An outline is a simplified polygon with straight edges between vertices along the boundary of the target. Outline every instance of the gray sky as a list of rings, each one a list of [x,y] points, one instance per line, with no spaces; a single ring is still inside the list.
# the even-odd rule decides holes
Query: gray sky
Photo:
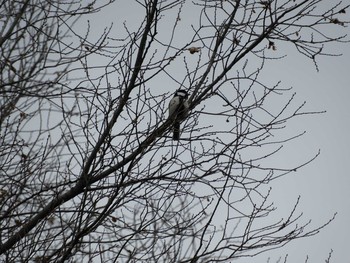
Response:
[[[336,211],[338,214],[334,222],[314,237],[303,240],[299,240],[294,244],[288,246],[283,250],[290,254],[290,259],[310,254],[310,262],[322,262],[332,247],[333,251],[333,262],[346,262],[348,258],[348,238],[350,234],[349,220],[350,216],[350,181],[349,174],[350,140],[348,134],[350,126],[350,109],[348,100],[350,96],[349,84],[350,80],[349,70],[350,66],[350,54],[349,45],[337,45],[334,50],[338,53],[343,53],[343,57],[325,57],[319,62],[320,72],[315,72],[311,62],[299,57],[290,58],[290,63],[273,63],[272,69],[280,72],[282,81],[293,86],[300,101],[307,100],[307,109],[312,111],[327,110],[324,114],[301,118],[290,128],[302,131],[306,129],[307,133],[298,143],[294,143],[293,157],[310,155],[320,149],[322,154],[313,162],[292,176],[288,176],[279,182],[280,185],[275,187],[281,198],[280,205],[289,204],[289,200],[301,195],[301,208],[306,218],[310,218],[315,223],[321,224],[331,217]],[[288,64],[287,68],[281,64]]]
[[[348,258],[348,238],[350,234],[348,223],[350,216],[350,179],[348,169],[350,153],[350,142],[348,134],[350,127],[350,112],[349,105],[350,91],[349,87],[350,77],[350,50],[349,45],[334,45],[334,53],[343,53],[343,57],[325,57],[319,60],[319,72],[316,72],[314,65],[311,61],[293,51],[290,46],[284,51],[289,56],[282,60],[270,61],[265,67],[262,81],[269,81],[272,75],[272,81],[282,80],[282,85],[286,87],[294,87],[293,91],[297,93],[296,101],[300,103],[307,102],[304,110],[317,111],[328,111],[323,114],[297,118],[290,123],[284,132],[292,134],[304,131],[308,132],[301,138],[287,145],[288,153],[276,161],[286,165],[310,158],[321,149],[321,154],[315,161],[294,174],[291,174],[272,184],[273,190],[274,204],[278,207],[281,214],[290,212],[299,194],[301,199],[298,211],[304,213],[303,222],[312,218],[313,226],[317,226],[327,222],[336,211],[338,214],[334,222],[314,237],[295,241],[281,249],[260,255],[255,260],[249,259],[240,261],[261,262],[271,256],[271,263],[285,254],[289,254],[289,262],[303,262],[308,254],[310,259],[308,262],[323,262],[333,248],[333,262],[346,262]],[[117,1],[118,10],[110,9],[108,13],[91,17],[91,21],[95,30],[108,26],[108,17],[115,22],[115,27],[120,28],[120,22],[126,20],[129,26],[133,27],[133,21],[138,19],[137,12],[127,5],[134,1]],[[277,46],[279,52],[284,52],[283,47]],[[186,21],[187,17],[182,15],[182,20]],[[124,17],[118,14],[124,13]]]

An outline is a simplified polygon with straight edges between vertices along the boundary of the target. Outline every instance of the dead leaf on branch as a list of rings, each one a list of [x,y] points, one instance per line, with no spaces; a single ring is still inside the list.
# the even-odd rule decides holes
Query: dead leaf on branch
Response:
[[[344,25],[344,22],[341,21],[337,18],[334,18],[330,19],[330,22],[334,24]]]
[[[194,54],[195,53],[200,52],[201,48],[202,47],[191,47],[187,49],[190,53],[190,54]]]
[[[275,51],[276,49],[277,51],[277,49],[274,42],[273,41],[269,41],[268,48],[269,49],[271,49]]]

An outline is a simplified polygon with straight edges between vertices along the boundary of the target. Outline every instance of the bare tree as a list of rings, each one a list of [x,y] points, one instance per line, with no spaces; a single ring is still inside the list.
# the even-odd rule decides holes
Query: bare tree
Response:
[[[259,75],[270,58],[284,59],[275,55],[279,46],[292,47],[312,60],[318,69],[317,57],[332,54],[328,50],[334,42],[347,42],[347,37],[340,32],[348,24],[345,20],[347,6],[335,3],[330,8],[327,0],[270,0],[266,1],[184,0],[150,0],[127,2],[138,7],[129,12],[142,12],[143,16],[130,25],[127,20],[122,27],[107,26],[98,36],[84,19],[113,8],[118,12],[119,1],[93,1],[85,4],[70,1],[2,0],[0,6],[0,64],[0,122],[1,126],[0,177],[0,247],[1,259],[10,262],[125,262],[207,262],[226,261],[257,254],[280,247],[293,240],[314,235],[326,225],[314,226],[304,222],[297,203],[283,219],[277,219],[272,215],[277,208],[272,204],[270,183],[299,169],[317,157],[288,168],[270,164],[269,159],[279,154],[283,145],[303,134],[285,138],[281,134],[289,119],[316,112],[305,112],[302,105],[294,105],[294,95],[277,80],[275,86],[260,82]],[[190,93],[190,115],[181,123],[182,132],[180,141],[173,141],[170,134],[172,121],[168,116],[167,107],[173,92],[180,87]],[[338,35],[327,35],[328,28],[337,28]],[[276,99],[284,102],[276,106]]]

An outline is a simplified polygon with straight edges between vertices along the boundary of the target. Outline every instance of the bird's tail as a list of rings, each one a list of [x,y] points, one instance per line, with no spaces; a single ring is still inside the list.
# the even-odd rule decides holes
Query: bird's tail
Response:
[[[179,140],[180,136],[180,124],[179,122],[175,122],[173,126],[173,140]]]

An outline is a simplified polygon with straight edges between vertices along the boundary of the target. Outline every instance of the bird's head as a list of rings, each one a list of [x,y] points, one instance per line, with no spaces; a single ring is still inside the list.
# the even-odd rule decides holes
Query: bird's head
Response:
[[[186,99],[188,98],[188,92],[186,90],[180,89],[176,91],[174,96],[178,96]]]

